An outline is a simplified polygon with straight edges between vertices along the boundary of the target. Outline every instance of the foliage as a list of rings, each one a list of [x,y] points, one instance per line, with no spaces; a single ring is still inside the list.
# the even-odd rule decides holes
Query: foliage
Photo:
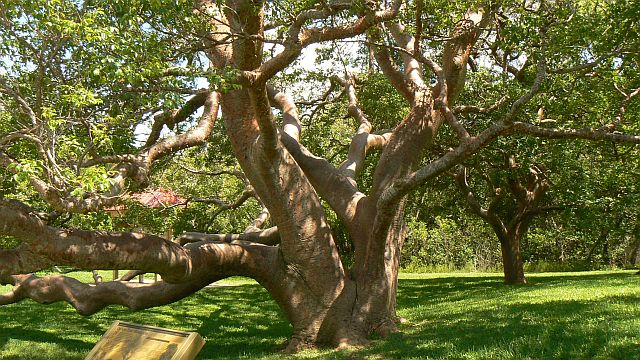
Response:
[[[17,239],[13,237],[9,236],[0,236],[0,249],[9,249],[17,247],[20,243],[21,242]]]
[[[409,271],[432,271],[436,270],[445,271],[458,270],[485,271],[496,268],[499,263],[499,252],[488,233],[482,234],[482,224],[475,222],[461,224],[451,219],[437,216],[433,225],[429,225],[419,222],[408,222],[408,237],[405,244],[403,255],[403,267]],[[479,231],[482,236],[474,235],[474,230]]]

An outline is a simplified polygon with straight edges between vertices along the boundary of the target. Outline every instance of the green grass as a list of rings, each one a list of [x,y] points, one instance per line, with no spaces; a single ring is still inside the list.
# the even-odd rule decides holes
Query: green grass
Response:
[[[337,351],[328,349],[304,352],[290,359],[426,359],[640,359],[640,277],[628,271],[560,273],[533,274],[528,277],[530,284],[525,286],[504,286],[500,274],[401,274],[398,303],[399,313],[409,321],[398,334],[371,342],[371,346],[361,349]],[[69,305],[59,303],[43,306],[31,301],[0,307],[0,359],[82,359],[115,319],[119,320],[198,332],[208,341],[197,359],[279,359],[284,357],[277,353],[279,346],[286,341],[290,327],[269,295],[253,281],[235,278],[226,282],[228,287],[206,289],[177,303],[136,313],[120,307],[111,307],[93,316],[85,318],[77,315]],[[0,291],[7,291],[9,287],[0,287]]]

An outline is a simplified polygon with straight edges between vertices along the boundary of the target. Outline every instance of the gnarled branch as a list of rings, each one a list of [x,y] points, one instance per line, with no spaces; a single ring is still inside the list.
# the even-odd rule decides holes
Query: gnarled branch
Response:
[[[208,92],[202,92],[195,95],[188,100],[183,107],[178,110],[174,110],[162,113],[154,116],[154,122],[151,129],[151,133],[149,135],[145,144],[145,147],[150,147],[157,143],[162,130],[165,125],[170,128],[172,128],[177,124],[185,120],[194,113],[202,106],[203,106],[209,96]]]
[[[219,96],[218,92],[211,92],[206,95],[204,102],[204,110],[197,125],[183,134],[176,135],[162,140],[149,148],[146,161],[149,166],[157,159],[182,149],[198,145],[203,144],[212,132],[218,114]],[[198,103],[194,103],[191,107],[195,107]],[[180,113],[178,111],[177,118]]]
[[[183,245],[190,243],[202,241],[229,243],[236,241],[245,241],[267,245],[277,245],[280,241],[280,236],[277,227],[272,227],[266,230],[258,231],[246,232],[238,234],[211,234],[195,232],[186,232],[182,234],[175,239],[176,243]]]
[[[371,134],[372,126],[362,109],[358,106],[358,102],[355,89],[355,79],[349,74],[347,74],[347,79],[336,79],[344,87],[348,100],[348,114],[358,122],[358,128],[350,143],[347,159],[339,166],[340,172],[355,183],[355,179],[361,168],[367,153],[371,149],[380,149],[384,147],[388,141],[391,134],[389,131],[381,135]]]
[[[0,305],[14,303],[28,298],[43,304],[48,304],[61,301],[71,304],[77,312],[85,316],[93,314],[107,306],[113,304],[121,305],[135,311],[172,303],[191,294],[213,282],[233,274],[233,272],[212,270],[208,274],[187,279],[179,283],[173,284],[162,281],[146,284],[119,281],[103,282],[92,285],[83,283],[78,280],[64,276],[48,276],[40,278],[32,274],[26,275],[0,276],[0,280],[5,283],[11,283],[14,287],[10,292],[0,295]]]

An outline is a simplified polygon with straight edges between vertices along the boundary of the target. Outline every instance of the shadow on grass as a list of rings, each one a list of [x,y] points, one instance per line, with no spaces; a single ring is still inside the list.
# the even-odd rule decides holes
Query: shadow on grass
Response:
[[[206,334],[207,342],[199,358],[234,359],[241,357],[254,358],[275,353],[279,350],[280,345],[286,341],[292,330],[281,311],[264,288],[258,285],[244,285],[224,289],[224,297],[228,299],[218,304],[219,309],[208,316],[197,330],[201,334]]]
[[[337,354],[336,358],[371,358],[398,359],[417,358],[454,359],[458,358],[541,359],[589,359],[596,358],[619,359],[640,359],[640,321],[632,319],[640,319],[640,295],[637,278],[630,274],[595,274],[591,275],[532,276],[527,286],[504,286],[501,277],[484,276],[409,280],[401,280],[399,286],[398,307],[403,315],[409,318],[411,323],[403,327],[403,331],[386,339],[375,342],[373,346],[356,352]],[[608,293],[605,288],[624,290],[624,285],[635,284],[635,292],[631,294]],[[570,299],[574,295],[580,299],[579,292],[589,292],[593,290],[605,293],[586,300]],[[552,295],[545,299],[545,294],[553,290],[556,286],[566,299],[558,300]]]
[[[29,300],[14,304],[0,307],[0,358],[25,359],[49,359],[48,355],[39,356],[25,351],[24,355],[7,354],[7,344],[12,341],[12,346],[28,346],[35,343],[51,343],[57,359],[78,359],[78,353],[87,354],[113,322],[117,320],[187,331],[195,331],[205,337],[206,343],[197,359],[236,359],[240,357],[252,358],[275,353],[291,332],[289,325],[281,314],[279,308],[266,291],[258,285],[243,285],[232,287],[204,289],[197,293],[178,302],[165,306],[134,312],[118,306],[111,306],[96,314],[89,317],[83,317],[76,313],[70,305],[63,303],[41,305]]]
[[[65,338],[55,334],[55,333],[26,328],[23,326],[8,327],[2,326],[2,330],[3,334],[0,338],[0,350],[6,345],[9,340],[35,341],[39,339],[47,342],[59,344],[63,347],[69,350],[87,348],[85,347],[94,345],[85,341]]]
[[[10,341],[45,343],[55,344],[56,348],[63,352],[69,352],[89,350],[95,345],[92,339],[87,339],[87,334],[98,334],[104,332],[105,326],[100,326],[101,322],[80,316],[68,305],[61,303],[56,303],[48,305],[41,305],[29,300],[0,308],[0,358],[4,358],[1,352]],[[27,354],[23,357],[10,357],[27,359],[33,356]]]
[[[411,322],[402,327],[402,332],[374,342],[368,348],[346,351],[324,351],[303,354],[303,358],[393,359],[430,358],[463,359],[563,359],[588,359],[595,358],[632,359],[640,358],[640,288],[637,276],[627,273],[604,274],[542,275],[529,276],[529,286],[505,286],[500,276],[461,276],[399,280],[398,312]],[[29,342],[49,342],[58,347],[58,353],[71,353],[56,359],[73,359],[89,351],[115,319],[119,320],[189,331],[196,331],[206,338],[206,344],[197,359],[279,358],[278,349],[291,333],[291,327],[267,292],[258,285],[243,285],[233,287],[205,289],[175,304],[133,313],[121,307],[111,307],[89,318],[78,316],[69,305],[60,303],[44,306],[28,301],[0,308],[0,358],[9,339]],[[30,355],[20,356],[10,355],[16,359],[37,359]]]

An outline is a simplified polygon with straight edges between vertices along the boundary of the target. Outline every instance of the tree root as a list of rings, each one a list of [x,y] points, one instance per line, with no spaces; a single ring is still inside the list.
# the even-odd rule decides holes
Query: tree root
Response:
[[[396,321],[392,319],[388,319],[381,322],[378,326],[377,325],[373,331],[373,333],[377,334],[382,337],[387,337],[390,335],[399,331],[398,326]]]
[[[316,344],[313,343],[300,338],[296,336],[292,336],[284,345],[284,348],[280,351],[284,354],[294,354],[304,350],[310,349],[316,347]]]

